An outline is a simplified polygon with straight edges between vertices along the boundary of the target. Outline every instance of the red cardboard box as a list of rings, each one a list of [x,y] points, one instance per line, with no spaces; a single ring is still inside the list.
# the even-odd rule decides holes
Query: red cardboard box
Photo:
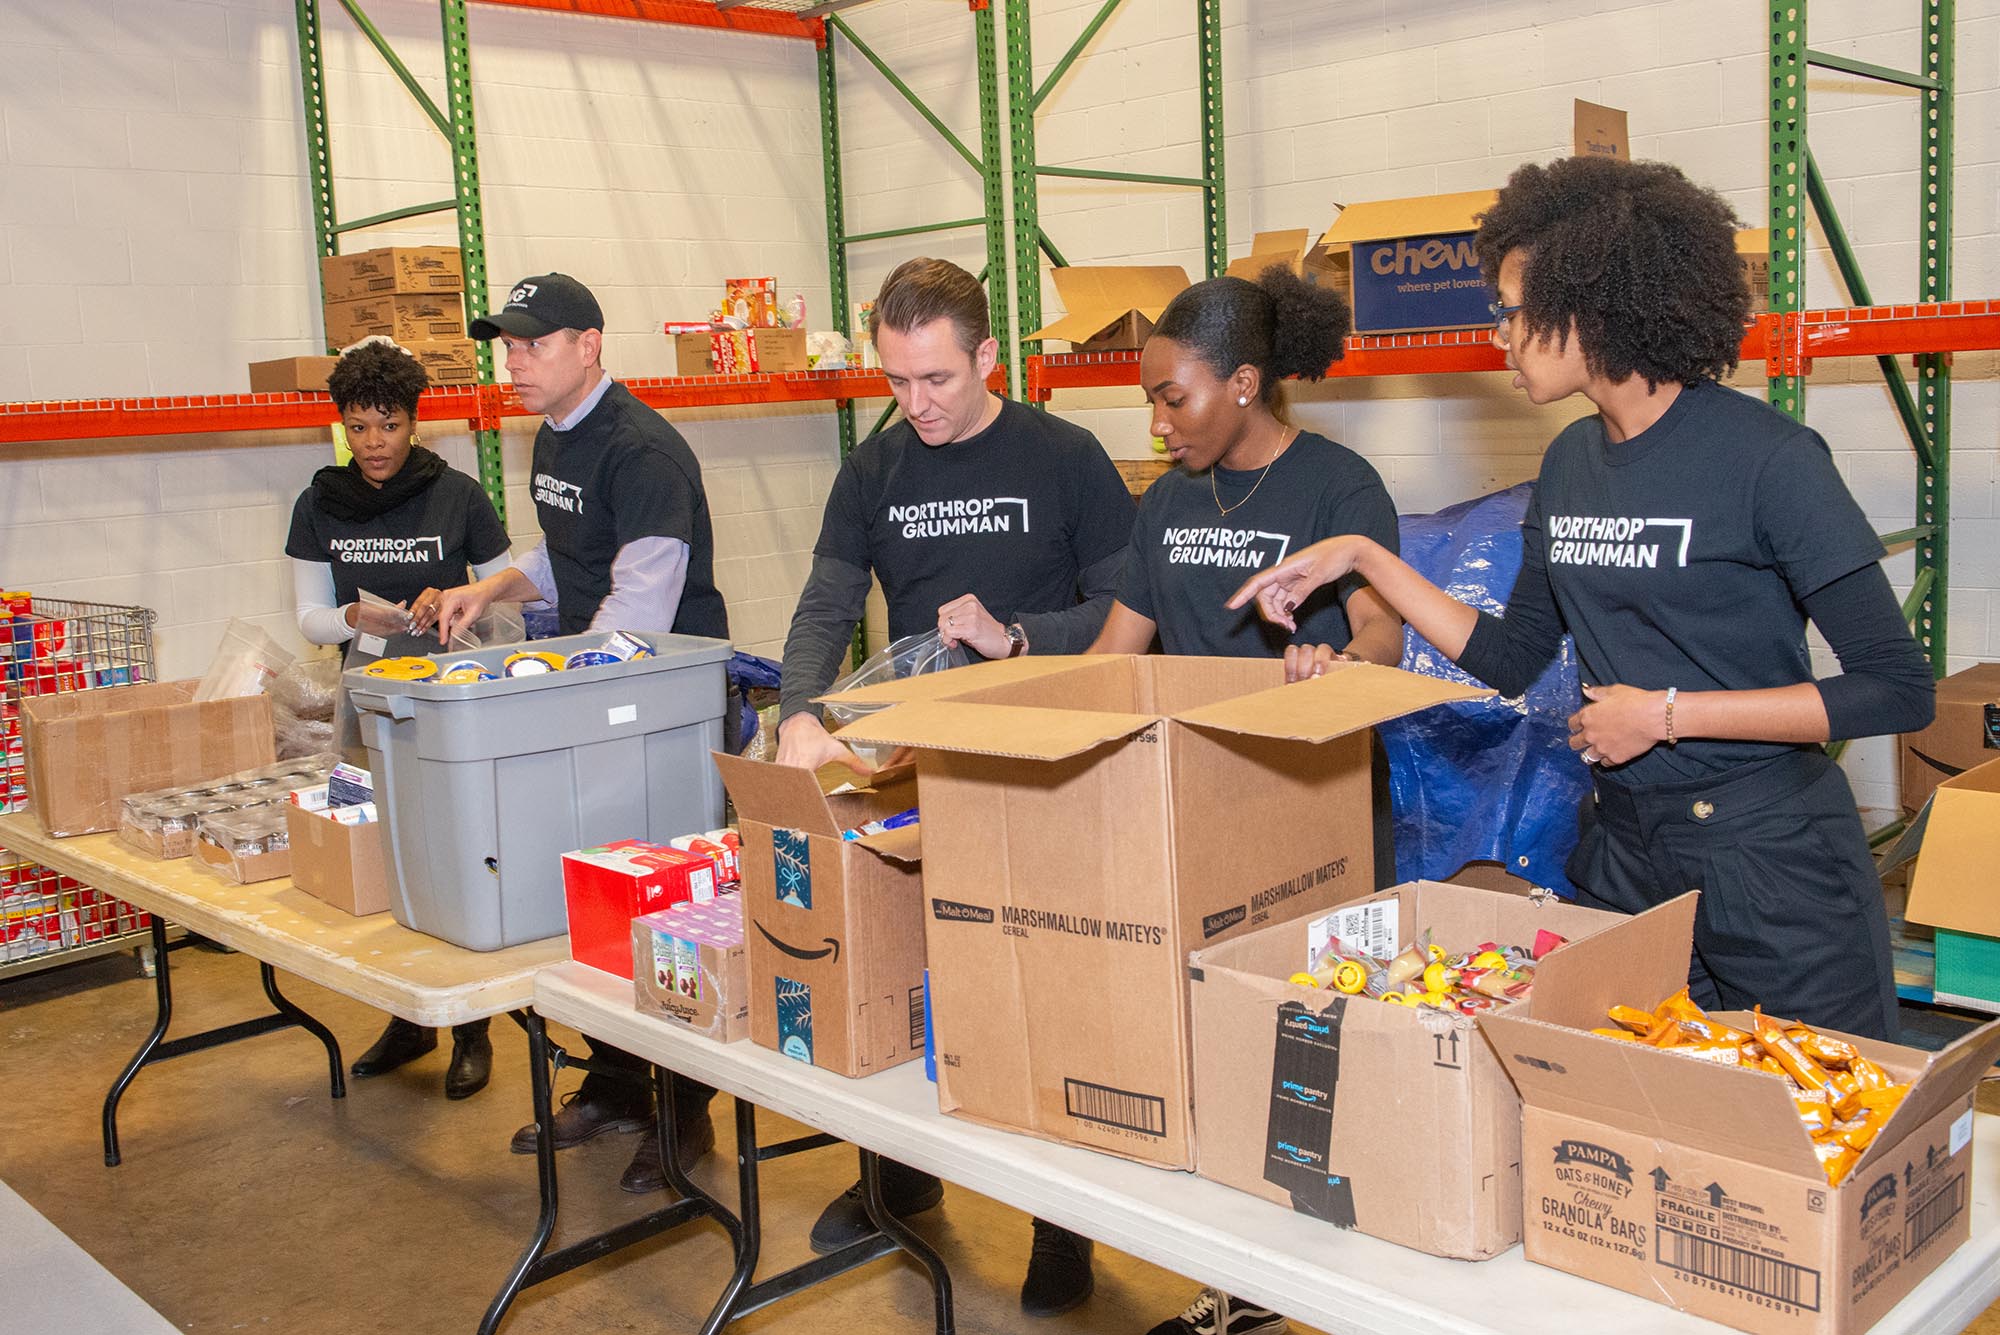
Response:
[[[633,966],[631,920],[683,902],[713,900],[721,878],[714,858],[640,840],[624,840],[563,855],[563,873],[572,959],[630,980]]]

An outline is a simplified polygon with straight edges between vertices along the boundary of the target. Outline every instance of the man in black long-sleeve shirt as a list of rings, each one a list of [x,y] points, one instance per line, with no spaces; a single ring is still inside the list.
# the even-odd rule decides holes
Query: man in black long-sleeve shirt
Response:
[[[1097,637],[1120,579],[1135,508],[1119,474],[1093,436],[1075,425],[1002,399],[986,387],[997,358],[983,289],[971,274],[942,260],[914,259],[887,278],[875,305],[873,334],[904,421],[862,443],[845,462],[830,494],[809,580],[795,611],[784,654],[779,761],[813,769],[832,762],[868,768],[826,730],[814,700],[834,682],[864,610],[872,573],[884,586],[892,640],[929,630],[990,660],[1025,653],[1081,653]],[[1081,1304],[1094,1289],[1089,1241],[1036,1219],[1033,1251],[1021,1296],[1024,1313],[1050,1317]],[[872,1231],[857,1186],[827,1207],[810,1235],[815,1251],[829,1254]],[[939,1179],[885,1160],[884,1193],[891,1211],[901,1217],[931,1208],[943,1198]]]
[[[1664,164],[1581,158],[1519,169],[1483,220],[1475,244],[1498,293],[1494,339],[1533,403],[1583,394],[1599,411],[1563,430],[1547,452],[1524,529],[1523,565],[1503,619],[1456,602],[1365,538],[1333,538],[1254,578],[1235,596],[1283,623],[1306,590],[1356,569],[1431,642],[1501,692],[1522,691],[1572,633],[1587,682],[1570,734],[1595,784],[1567,871],[1587,904],[1631,913],[1700,889],[1689,985],[1700,1005],[1769,1011],[1867,1037],[1894,1036],[1895,998],[1884,902],[1847,780],[1819,745],[1826,740],[1916,730],[1932,717],[1935,684],[1878,563],[1884,549],[1838,475],[1824,440],[1767,405],[1715,382],[1736,363],[1747,306],[1727,204]],[[1844,672],[1816,681],[1804,637],[1808,616],[1828,640]]]
[[[862,443],[844,463],[828,499],[812,569],[786,640],[779,730],[781,762],[816,768],[833,761],[865,768],[827,733],[814,700],[837,679],[874,576],[883,583],[892,640],[935,629],[948,646],[962,644],[983,658],[1083,652],[1100,631],[1120,578],[1135,507],[1116,468],[1089,431],[1002,398],[986,388],[998,351],[988,329],[984,292],[971,274],[944,261],[918,258],[891,273],[876,304],[876,344],[905,420]]]

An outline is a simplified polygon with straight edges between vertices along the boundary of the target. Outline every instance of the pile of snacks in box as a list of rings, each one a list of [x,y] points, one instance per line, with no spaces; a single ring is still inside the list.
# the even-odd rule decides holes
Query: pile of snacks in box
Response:
[[[335,754],[323,753],[268,765],[188,786],[131,795],[124,799],[118,834],[121,841],[155,858],[179,858],[193,854],[198,830],[208,818],[269,806],[275,815],[277,838],[284,839],[282,808],[293,790],[325,782],[340,758]]]
[[[1538,930],[1533,948],[1489,942],[1455,954],[1431,942],[1430,934],[1389,960],[1380,959],[1333,938],[1310,970],[1293,975],[1289,982],[1407,1006],[1422,1006],[1471,1016],[1525,998],[1532,988],[1537,961],[1566,942],[1564,937]]]
[[[1684,988],[1650,1011],[1615,1005],[1608,1013],[1617,1026],[1592,1030],[1597,1035],[1673,1051],[1697,1059],[1760,1070],[1791,1080],[1796,1107],[1831,1184],[1838,1186],[1903,1099],[1908,1089],[1847,1041],[1753,1012],[1752,1030],[1747,1032],[1706,1015]]]

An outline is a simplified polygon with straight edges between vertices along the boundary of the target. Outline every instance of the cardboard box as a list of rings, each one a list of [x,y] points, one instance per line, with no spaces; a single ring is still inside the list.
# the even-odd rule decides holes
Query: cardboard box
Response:
[[[1103,266],[1055,268],[1051,273],[1067,315],[1025,336],[1025,340],[1054,339],[1069,341],[1076,351],[1135,350],[1141,348],[1168,303],[1190,284],[1185,269],[1179,266]]]
[[[1631,947],[1599,968],[1572,971],[1558,994],[1537,999],[1531,1016],[1490,1015],[1481,1024],[1523,1097],[1524,1237],[1527,1258],[1747,1331],[1787,1335],[1849,1335],[1869,1328],[1968,1237],[1974,1086],[2000,1053],[2000,1022],[1987,1025],[1935,1054],[1844,1036],[1912,1088],[1841,1186],[1830,1187],[1782,1079],[1589,1034],[1611,1003],[1649,1006],[1681,987],[1691,939],[1693,895],[1634,921],[1645,930],[1622,935]],[[1745,1027],[1750,1017],[1727,1012],[1717,1018]]]
[[[459,248],[439,246],[391,247],[321,258],[322,301],[329,303],[391,293],[460,293],[464,288],[462,256]]]
[[[1491,296],[1472,243],[1478,214],[1497,201],[1497,191],[1485,190],[1353,204],[1343,210],[1315,248],[1323,264],[1333,264],[1335,251],[1346,252],[1356,332],[1372,334],[1421,330],[1491,327]]]
[[[248,367],[250,393],[305,393],[326,391],[328,379],[338,361],[336,356],[302,356],[250,363]]]
[[[572,958],[618,976],[631,978],[631,921],[638,916],[663,910],[680,902],[713,900],[718,892],[719,870],[711,858],[640,840],[621,840],[609,844],[562,854],[562,871]]]
[[[1933,927],[1935,954],[1934,997],[1938,1002],[1991,1012],[2000,1009],[2000,898],[1992,893],[1993,869],[2000,856],[2000,759],[1995,759],[1939,784],[1904,840],[1918,845],[1904,918]]]
[[[264,694],[194,703],[198,680],[99,689],[23,700],[21,706],[30,804],[45,832],[60,837],[115,829],[120,817],[122,800],[127,794],[199,781],[272,762],[276,754],[270,702]]]
[[[1298,275],[1304,275],[1306,257],[1312,249],[1310,229],[1298,229],[1255,233],[1249,253],[1228,264],[1224,275],[1256,282],[1271,266],[1283,267]]]
[[[385,911],[389,908],[385,863],[385,829],[380,821],[349,825],[333,820],[329,814],[288,805],[284,812],[291,845],[291,874],[294,884],[307,894],[358,917]]]
[[[1769,308],[1770,260],[1769,228],[1745,228],[1736,232],[1736,247],[1751,298],[1750,310],[1753,315],[1767,312]]]
[[[853,702],[907,701],[844,728],[843,739],[920,747],[927,935],[943,1111],[1168,1167],[1193,1167],[1186,963],[1188,950],[1373,891],[1368,728],[1391,717],[1485,692],[1370,664],[1344,664],[1316,681],[1285,687],[1282,664],[1272,660],[1102,656],[1017,658],[893,682],[838,697]]]
[[[477,344],[468,338],[440,340],[421,340],[404,344],[405,350],[424,366],[433,386],[470,385],[478,382]]]
[[[1573,156],[1597,156],[1630,161],[1632,156],[1627,113],[1623,110],[1576,99],[1573,104]]]
[[[463,340],[466,336],[462,294],[454,292],[439,294],[394,293],[328,303],[324,309],[326,338],[332,346],[344,347],[371,335],[386,335],[400,344],[445,340]]]
[[[192,851],[193,860],[211,872],[238,884],[254,883],[289,876],[292,869],[292,856],[287,838],[285,847],[273,848],[260,842],[247,847],[233,848],[217,842],[204,831],[195,838]]]
[[[1514,1089],[1473,1020],[1290,984],[1289,975],[1310,965],[1319,917],[1309,914],[1194,952],[1189,961],[1198,1174],[1331,1223],[1441,1256],[1483,1260],[1518,1242],[1521,1228],[1520,1114]],[[1533,991],[1522,1007],[1558,988],[1578,952],[1622,950],[1615,937],[1636,919],[1569,905],[1550,894],[1532,899],[1433,882],[1415,882],[1342,905],[1334,915],[1379,915],[1391,957],[1429,931],[1450,952],[1489,942],[1532,946],[1538,929],[1556,932],[1572,942],[1539,961]]]
[[[723,895],[705,904],[684,903],[633,919],[630,933],[636,1008],[643,1013],[659,1015],[720,1042],[737,1042],[749,1036],[749,974],[741,895]]]
[[[756,328],[745,330],[714,330],[673,335],[677,376],[792,372],[810,370],[806,347],[806,331],[798,329]]]
[[[732,317],[742,320],[747,327],[755,329],[776,327],[778,320],[778,301],[776,280],[774,276],[725,279],[722,313],[725,318]]]
[[[2000,729],[2000,663],[1981,663],[1938,681],[1936,691],[1936,711],[1932,724],[1920,731],[1898,737],[1898,754],[1903,812],[1914,815],[1942,782],[1998,757],[1996,729]]]
[[[916,786],[906,770],[877,774],[872,787],[843,794],[826,795],[814,773],[717,753],[714,757],[739,815],[743,896],[749,949],[751,1037],[762,1046],[849,1077],[867,1076],[922,1055],[924,939],[920,832],[913,826],[847,842],[841,832],[917,805]]]

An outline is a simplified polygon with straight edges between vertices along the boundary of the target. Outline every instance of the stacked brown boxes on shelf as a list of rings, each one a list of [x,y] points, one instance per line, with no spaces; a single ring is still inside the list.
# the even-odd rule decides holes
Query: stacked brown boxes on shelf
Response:
[[[388,247],[325,258],[320,261],[326,345],[341,349],[372,335],[385,335],[404,347],[423,364],[433,385],[470,385],[479,379],[475,345],[466,335],[462,252],[451,246]],[[304,356],[254,363],[249,368],[251,392],[323,392],[336,359],[329,356]]]

